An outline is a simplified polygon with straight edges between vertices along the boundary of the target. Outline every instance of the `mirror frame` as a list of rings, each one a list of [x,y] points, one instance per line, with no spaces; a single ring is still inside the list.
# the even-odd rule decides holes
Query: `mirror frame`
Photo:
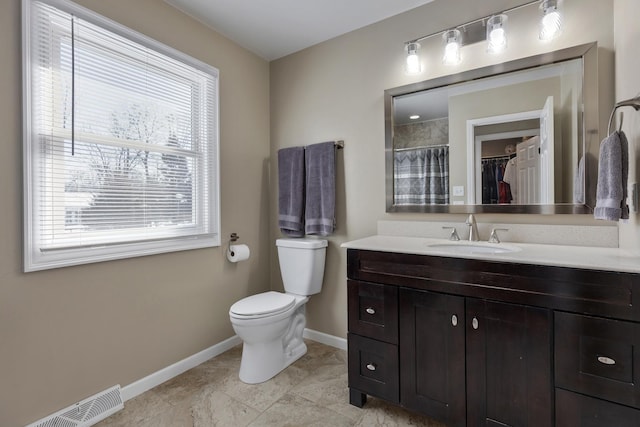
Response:
[[[586,150],[585,142],[588,134],[599,134],[598,91],[598,64],[597,43],[593,42],[524,58],[423,81],[385,90],[384,95],[385,129],[386,212],[449,213],[506,213],[529,214],[591,214],[595,205],[597,174],[597,155]],[[507,73],[578,58],[583,59],[583,94],[582,151],[585,156],[585,204],[572,204],[508,205],[504,204],[498,205],[404,205],[398,206],[394,205],[393,188],[393,97],[398,96]]]

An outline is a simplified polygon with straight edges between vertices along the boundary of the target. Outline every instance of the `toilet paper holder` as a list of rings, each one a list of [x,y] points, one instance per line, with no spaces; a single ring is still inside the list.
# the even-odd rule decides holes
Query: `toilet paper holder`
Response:
[[[233,232],[232,234],[231,232],[229,243],[227,249],[227,253],[232,255],[232,256],[234,255],[232,251],[231,250],[231,244],[236,242],[239,238],[239,236],[237,233]]]

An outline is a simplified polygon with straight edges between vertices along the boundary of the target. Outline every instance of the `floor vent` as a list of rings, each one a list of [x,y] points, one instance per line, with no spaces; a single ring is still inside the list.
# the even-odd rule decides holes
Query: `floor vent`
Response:
[[[88,398],[69,407],[62,410],[57,413],[28,425],[27,427],[86,427],[91,426],[124,408],[120,385],[117,385],[113,387]]]

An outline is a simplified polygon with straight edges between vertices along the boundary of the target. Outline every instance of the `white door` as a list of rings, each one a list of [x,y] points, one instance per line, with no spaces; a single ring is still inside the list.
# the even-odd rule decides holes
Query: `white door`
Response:
[[[546,204],[554,204],[554,196],[554,113],[553,96],[549,96],[546,101],[540,115],[540,196],[539,203]]]
[[[517,190],[516,195],[517,199],[516,204],[535,204],[540,203],[540,160],[539,162],[540,139],[537,135],[518,144],[516,148],[517,155],[516,159],[517,175]]]

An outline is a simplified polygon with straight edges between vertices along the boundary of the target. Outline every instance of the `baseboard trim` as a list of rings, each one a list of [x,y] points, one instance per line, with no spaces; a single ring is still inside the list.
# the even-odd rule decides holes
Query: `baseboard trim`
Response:
[[[125,402],[189,370],[242,343],[242,341],[236,334],[234,336],[160,370],[153,373],[122,388],[122,397]],[[343,338],[338,337],[306,328],[303,333],[304,338],[347,351],[347,340]]]
[[[187,371],[234,347],[243,341],[235,334],[234,336],[184,359],[151,374],[122,388],[122,396],[124,401],[129,400]]]
[[[303,333],[303,337],[317,342],[337,348],[343,350],[347,351],[347,341],[346,339],[324,333],[306,328]]]

